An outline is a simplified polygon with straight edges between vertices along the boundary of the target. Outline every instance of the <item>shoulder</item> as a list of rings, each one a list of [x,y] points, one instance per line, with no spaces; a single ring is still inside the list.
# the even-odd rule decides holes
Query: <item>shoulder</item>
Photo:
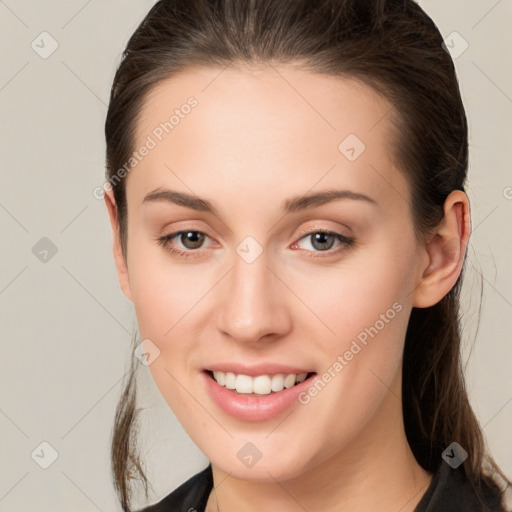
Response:
[[[489,512],[506,512],[501,502],[500,492],[497,486],[493,487],[486,486],[482,488],[483,503],[479,498],[476,491],[471,484],[467,477],[465,472],[461,466],[456,469],[451,468],[449,465],[443,462],[434,474],[431,483],[429,487],[416,507],[415,512],[457,512],[462,510],[465,512],[481,512],[486,510]]]
[[[209,495],[213,485],[213,478],[211,468],[211,464],[207,468],[193,476],[164,498],[157,503],[145,508],[138,512],[204,512]]]

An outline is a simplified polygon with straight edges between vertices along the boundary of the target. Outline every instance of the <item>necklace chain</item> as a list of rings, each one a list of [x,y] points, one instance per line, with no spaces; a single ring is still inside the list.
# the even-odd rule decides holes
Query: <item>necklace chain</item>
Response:
[[[214,486],[214,489],[216,505],[217,512],[220,512],[219,505],[218,497],[217,496],[216,489]]]

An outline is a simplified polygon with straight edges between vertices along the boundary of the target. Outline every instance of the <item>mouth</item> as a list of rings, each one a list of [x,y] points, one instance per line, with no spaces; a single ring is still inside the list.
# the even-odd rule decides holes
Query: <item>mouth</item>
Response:
[[[317,372],[305,372],[296,374],[292,373],[286,373],[264,374],[251,376],[244,374],[239,374],[217,370],[206,370],[205,373],[220,386],[225,388],[239,395],[246,396],[261,396],[278,394],[284,390],[292,388],[300,384],[314,376]]]

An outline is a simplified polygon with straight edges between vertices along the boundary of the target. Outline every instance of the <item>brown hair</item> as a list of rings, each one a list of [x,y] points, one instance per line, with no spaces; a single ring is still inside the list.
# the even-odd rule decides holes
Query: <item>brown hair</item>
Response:
[[[241,64],[294,64],[311,72],[360,80],[382,94],[395,108],[389,117],[395,129],[394,146],[396,161],[411,185],[411,205],[415,232],[418,240],[425,241],[443,219],[444,200],[452,190],[464,190],[468,163],[468,128],[453,61],[442,45],[443,39],[435,24],[413,0],[162,0],[155,4],[130,39],[114,79],[105,127],[107,148],[107,179],[112,185],[119,215],[121,243],[126,256],[126,234],[127,212],[124,180],[112,182],[117,172],[133,154],[136,123],[148,93],[160,82],[192,67],[204,66],[221,68]],[[487,472],[496,473],[509,482],[486,451],[482,432],[468,400],[461,365],[461,338],[458,315],[462,272],[456,284],[440,302],[429,308],[413,308],[406,335],[403,365],[403,414],[408,441],[419,464],[430,473],[438,468],[443,450],[455,440],[469,453],[463,468],[479,496],[483,488],[494,485]],[[138,477],[143,482],[147,493],[147,480],[136,452],[136,368],[133,363],[115,415],[112,442],[112,467],[114,482],[123,510],[130,511],[130,479]]]

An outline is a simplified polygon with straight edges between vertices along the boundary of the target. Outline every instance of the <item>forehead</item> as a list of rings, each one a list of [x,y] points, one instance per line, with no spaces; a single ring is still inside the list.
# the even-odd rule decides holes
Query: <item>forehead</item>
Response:
[[[376,190],[392,196],[408,194],[403,178],[394,166],[394,134],[392,121],[394,110],[388,101],[371,88],[358,80],[317,74],[289,65],[273,66],[267,65],[237,68],[197,68],[186,71],[159,83],[147,96],[135,128],[135,151],[151,138],[155,146],[136,167],[141,171],[130,173],[128,182],[133,181],[142,192],[166,184],[157,182],[171,180],[169,167],[196,187],[225,185],[227,181],[247,188],[271,185],[286,192],[292,187],[305,192],[321,179],[326,186],[344,185]]]
[[[148,94],[143,105],[136,132],[139,139],[154,128],[155,124],[169,119],[173,112],[180,111],[192,96],[198,101],[198,108],[194,108],[192,122],[184,123],[174,133],[187,131],[187,126],[199,136],[201,127],[210,130],[212,123],[216,128],[215,133],[209,132],[209,138],[227,136],[233,138],[239,127],[237,142],[245,140],[244,149],[257,143],[247,134],[262,136],[257,140],[263,140],[264,134],[275,135],[278,130],[282,130],[280,141],[268,136],[265,141],[269,149],[283,142],[283,136],[288,143],[291,135],[296,139],[310,139],[313,135],[326,136],[329,143],[333,137],[338,139],[348,132],[362,136],[379,125],[378,134],[389,130],[391,126],[383,119],[394,111],[386,99],[361,81],[354,78],[344,78],[317,74],[300,69],[291,65],[279,66],[262,65],[258,66],[220,69],[216,68],[195,68],[158,83]]]

